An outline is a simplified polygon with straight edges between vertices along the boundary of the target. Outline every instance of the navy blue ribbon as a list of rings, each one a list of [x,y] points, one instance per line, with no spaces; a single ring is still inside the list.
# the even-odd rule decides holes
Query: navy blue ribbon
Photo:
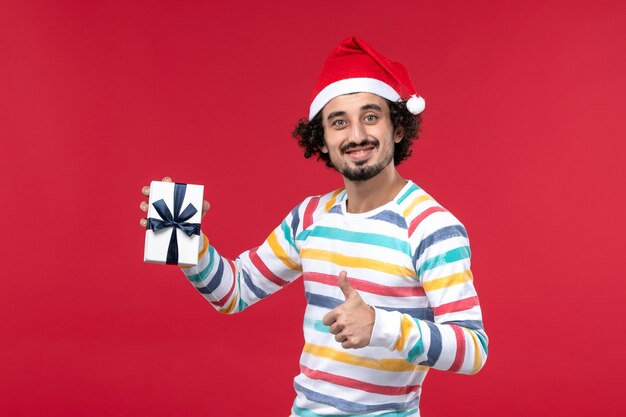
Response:
[[[180,212],[186,191],[186,184],[175,183],[174,192],[174,216],[171,212],[163,199],[154,202],[153,206],[162,219],[148,218],[148,222],[147,229],[152,230],[155,232],[162,229],[173,227],[168,249],[166,264],[178,264],[178,248],[176,227],[181,230],[190,237],[193,235],[200,235],[200,224],[196,223],[186,223],[186,221],[199,211],[190,203],[182,212]]]

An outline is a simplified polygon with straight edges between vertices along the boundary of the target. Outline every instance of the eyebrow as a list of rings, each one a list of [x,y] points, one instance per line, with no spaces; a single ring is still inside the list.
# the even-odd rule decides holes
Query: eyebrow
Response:
[[[381,111],[382,113],[382,108],[378,105],[371,103],[372,104],[367,104],[361,107],[361,110],[374,110]]]
[[[336,111],[331,113],[327,116],[327,120],[331,120],[331,119],[339,116],[343,116],[347,113],[344,111]]]
[[[376,110],[382,113],[382,109],[379,105],[371,103],[369,104],[364,105],[359,109],[362,111],[372,110]],[[335,117],[343,116],[347,113],[344,111],[338,111],[330,113],[327,117],[327,120],[330,120]]]

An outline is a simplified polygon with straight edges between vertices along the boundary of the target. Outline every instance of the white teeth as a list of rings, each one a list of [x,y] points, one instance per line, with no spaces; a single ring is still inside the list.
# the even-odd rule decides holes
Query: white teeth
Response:
[[[362,154],[367,152],[367,150],[353,150],[355,151],[351,151],[350,153],[355,154]]]
[[[363,158],[369,154],[370,152],[370,150],[356,150],[349,152],[349,154],[352,158],[360,159]]]

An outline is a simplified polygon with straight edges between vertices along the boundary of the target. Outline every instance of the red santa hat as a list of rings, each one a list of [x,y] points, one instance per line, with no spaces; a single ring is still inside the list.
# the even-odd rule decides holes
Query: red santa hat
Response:
[[[372,93],[394,102],[404,97],[409,97],[406,103],[408,110],[415,115],[421,113],[425,107],[425,100],[417,95],[406,68],[402,64],[390,60],[376,51],[363,41],[356,37],[351,37],[341,42],[328,57],[325,62],[322,71],[313,91],[309,115],[309,121],[330,101],[337,96],[351,93],[364,92]]]

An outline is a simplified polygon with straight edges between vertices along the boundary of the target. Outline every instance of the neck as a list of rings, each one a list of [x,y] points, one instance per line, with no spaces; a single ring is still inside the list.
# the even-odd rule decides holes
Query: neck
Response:
[[[361,213],[373,210],[391,201],[400,191],[403,188],[407,181],[401,177],[392,162],[386,168],[373,178],[365,181],[351,181],[345,178],[344,179],[347,196],[346,208],[349,213]]]

